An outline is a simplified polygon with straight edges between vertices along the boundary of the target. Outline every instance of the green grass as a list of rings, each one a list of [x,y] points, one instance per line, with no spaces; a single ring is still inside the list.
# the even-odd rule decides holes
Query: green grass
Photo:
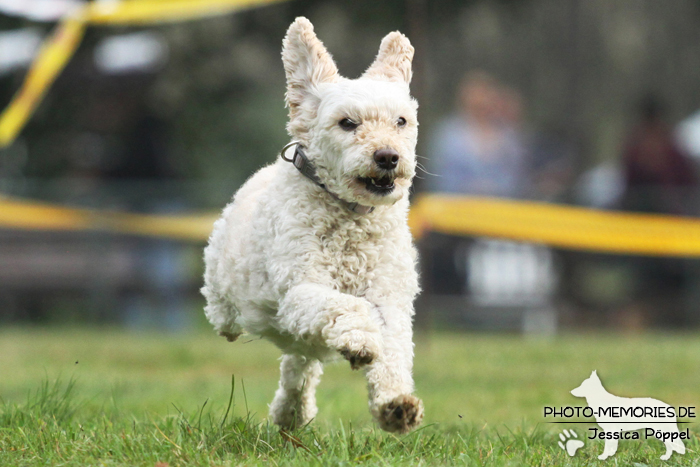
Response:
[[[438,334],[417,338],[415,374],[418,393],[425,402],[426,416],[422,429],[403,437],[382,433],[369,420],[363,376],[343,362],[327,366],[318,394],[319,416],[312,424],[286,436],[264,419],[276,386],[279,351],[264,341],[243,338],[232,345],[210,333],[187,335],[134,334],[115,330],[65,329],[11,329],[0,330],[0,466],[29,465],[122,465],[126,466],[261,465],[650,465],[700,465],[698,427],[690,424],[692,439],[686,442],[687,453],[664,462],[658,459],[664,450],[660,441],[621,441],[616,455],[606,461],[597,461],[604,441],[590,439],[572,459],[557,446],[557,434],[566,426],[544,423],[543,406],[584,405],[568,393],[596,368],[608,390],[621,396],[650,396],[675,405],[700,406],[700,335],[656,334],[625,336],[612,334],[564,335],[547,341],[511,335]],[[572,425],[581,436],[586,436],[587,425]]]

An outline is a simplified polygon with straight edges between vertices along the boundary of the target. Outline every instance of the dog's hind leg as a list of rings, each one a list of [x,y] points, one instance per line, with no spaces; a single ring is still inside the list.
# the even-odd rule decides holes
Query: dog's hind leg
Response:
[[[230,302],[215,292],[213,292],[211,287],[205,286],[200,290],[207,300],[205,308],[205,314],[221,337],[225,337],[229,342],[233,342],[242,334],[243,330],[236,322],[238,311]]]
[[[384,351],[372,364],[367,367],[366,374],[368,385],[370,410],[382,429],[392,432],[406,433],[419,426],[423,418],[423,405],[421,400],[412,394],[414,390],[414,384],[412,376],[413,350],[411,320],[409,313],[396,312],[391,314],[391,319],[386,319],[382,328],[384,344]]]
[[[322,366],[320,361],[297,355],[286,354],[282,358],[280,369],[281,373],[278,389],[270,406],[270,415],[274,423],[285,429],[293,429],[304,425],[310,421],[316,416],[317,410],[315,395],[316,388],[322,374]]]

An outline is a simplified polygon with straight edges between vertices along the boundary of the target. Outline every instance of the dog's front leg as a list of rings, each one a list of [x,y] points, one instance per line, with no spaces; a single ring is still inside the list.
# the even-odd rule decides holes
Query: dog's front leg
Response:
[[[382,429],[392,432],[406,433],[420,425],[423,417],[423,405],[421,400],[412,394],[414,390],[414,384],[412,375],[413,357],[413,349],[411,319],[411,314],[396,307],[375,307],[374,311],[382,323],[382,332],[384,344],[384,351],[372,364],[367,367],[366,374],[368,385],[370,410]]]
[[[277,318],[277,322],[282,331],[289,333],[302,341],[319,341],[324,345],[336,350],[349,360],[353,369],[372,362],[381,354],[383,346],[382,337],[378,325],[370,315],[370,303],[365,299],[345,294],[326,286],[310,283],[302,283],[291,288],[280,302]]]

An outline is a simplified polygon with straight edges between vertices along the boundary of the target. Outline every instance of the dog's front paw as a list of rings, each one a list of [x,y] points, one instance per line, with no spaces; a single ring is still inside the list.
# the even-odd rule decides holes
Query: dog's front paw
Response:
[[[225,331],[221,331],[220,330],[219,335],[226,338],[228,342],[233,342],[237,340],[238,338],[242,333],[233,333]]]
[[[381,428],[386,431],[392,432],[407,433],[419,426],[423,418],[423,405],[420,399],[412,395],[401,395],[389,402],[379,408],[378,419]]]
[[[356,370],[365,365],[370,364],[374,360],[374,356],[368,349],[363,347],[363,348],[356,352],[352,351],[346,347],[339,352],[343,355],[343,357],[349,361],[353,370]]]
[[[363,366],[372,363],[379,354],[381,347],[379,336],[376,336],[372,333],[356,330],[343,333],[339,338],[338,349],[342,356],[349,361],[353,370],[358,369]]]

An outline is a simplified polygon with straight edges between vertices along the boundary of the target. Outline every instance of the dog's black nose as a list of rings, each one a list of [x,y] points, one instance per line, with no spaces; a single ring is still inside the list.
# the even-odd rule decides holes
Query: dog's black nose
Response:
[[[389,148],[384,148],[376,151],[373,156],[374,160],[379,167],[380,168],[386,170],[392,170],[396,168],[398,164],[399,158],[398,152],[393,149]]]

